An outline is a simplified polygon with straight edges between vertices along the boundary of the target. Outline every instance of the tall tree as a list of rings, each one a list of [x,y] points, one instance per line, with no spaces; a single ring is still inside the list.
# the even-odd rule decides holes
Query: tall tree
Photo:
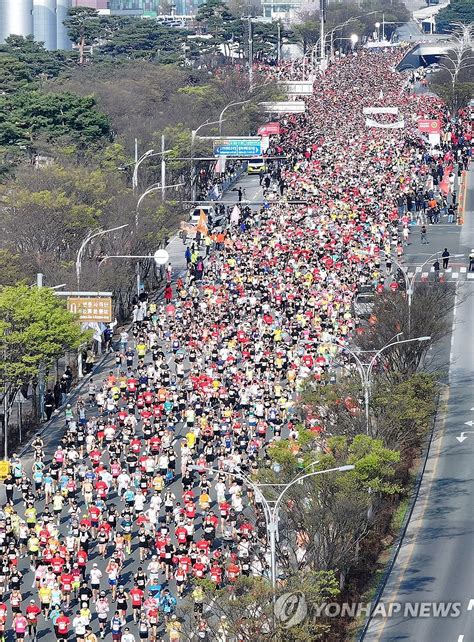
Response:
[[[16,387],[37,378],[40,363],[50,367],[56,358],[68,350],[77,349],[87,336],[74,316],[66,310],[64,302],[54,295],[53,291],[47,288],[40,289],[22,285],[4,287],[0,289],[0,353],[2,357],[2,375],[11,386]]]
[[[82,147],[97,143],[104,137],[108,135],[110,130],[107,117],[96,109],[95,99],[91,97],[80,97],[69,93],[55,94],[48,94],[38,91],[21,91],[12,95],[0,98],[1,111],[0,116],[0,146],[24,145],[33,148],[38,138],[43,136],[47,139],[55,139],[57,145],[61,143]]]
[[[68,31],[71,41],[77,45],[79,49],[79,64],[84,64],[84,53],[85,47],[94,43],[103,30],[103,23],[100,18],[98,12],[94,9],[87,7],[73,7],[68,12],[68,16],[64,23]]]
[[[40,77],[44,79],[57,76],[69,63],[69,53],[64,51],[47,51],[44,47],[44,43],[36,42],[32,35],[26,36],[10,35],[0,47],[0,53],[14,58],[26,65],[32,78]]]
[[[439,11],[436,17],[437,30],[442,33],[449,33],[455,30],[456,23],[461,23],[465,25],[472,25],[474,22],[474,5],[472,0],[452,0],[449,4]]]

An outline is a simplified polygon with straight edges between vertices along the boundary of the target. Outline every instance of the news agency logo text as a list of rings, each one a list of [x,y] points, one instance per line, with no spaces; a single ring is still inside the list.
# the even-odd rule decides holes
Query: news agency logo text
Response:
[[[380,602],[374,606],[370,603],[325,603],[313,606],[314,612],[317,617],[326,618],[357,618],[370,616],[373,618],[390,618],[394,617],[415,618],[456,618],[460,616],[464,607],[461,602]]]
[[[298,625],[304,621],[308,615],[312,618],[360,618],[364,617],[381,618],[401,617],[406,618],[457,618],[465,611],[474,611],[474,599],[472,598],[465,604],[458,602],[379,602],[375,605],[363,602],[353,603],[324,602],[320,604],[313,604],[309,605],[303,593],[299,592],[283,593],[276,601],[274,608],[274,613],[281,626],[288,629]]]

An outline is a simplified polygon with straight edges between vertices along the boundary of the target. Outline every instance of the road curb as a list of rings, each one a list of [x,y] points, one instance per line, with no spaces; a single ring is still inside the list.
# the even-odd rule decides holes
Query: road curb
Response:
[[[467,179],[468,171],[463,171],[461,176],[459,197],[458,214],[458,225],[464,225],[464,220],[466,207],[467,189],[467,185],[468,181]]]

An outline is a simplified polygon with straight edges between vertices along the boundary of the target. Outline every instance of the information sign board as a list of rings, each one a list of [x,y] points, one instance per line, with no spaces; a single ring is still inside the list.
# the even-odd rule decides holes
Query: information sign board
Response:
[[[82,322],[97,322],[108,323],[112,321],[112,297],[78,297],[70,296],[67,300],[67,306],[69,311],[75,314],[79,314],[79,320]]]
[[[214,155],[220,157],[248,157],[250,158],[261,155],[261,139],[253,137],[246,139],[221,139],[214,142]]]

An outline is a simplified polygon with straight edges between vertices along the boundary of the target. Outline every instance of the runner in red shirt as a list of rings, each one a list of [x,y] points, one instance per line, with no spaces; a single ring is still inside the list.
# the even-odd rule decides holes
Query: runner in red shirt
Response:
[[[52,558],[51,562],[51,566],[53,571],[56,575],[57,576],[61,575],[65,562],[65,560],[57,554]]]
[[[67,606],[69,607],[70,603],[70,599],[72,590],[72,585],[74,578],[69,569],[66,569],[64,573],[61,574],[60,578],[60,582],[61,586]]]
[[[226,573],[228,581],[233,584],[236,582],[240,574],[240,568],[233,560],[227,568],[227,573]]]
[[[41,610],[36,604],[34,600],[30,600],[30,602],[26,609],[26,616],[28,623],[28,635],[33,641],[36,640],[36,635],[38,620],[38,616],[41,612]]]
[[[77,563],[81,572],[83,579],[85,576],[86,565],[88,560],[88,556],[87,552],[83,549],[80,549],[77,554]]]
[[[58,642],[67,642],[67,640],[69,633],[70,622],[70,618],[66,616],[62,611],[57,619],[54,626]]]
[[[131,396],[135,396],[137,389],[138,384],[138,380],[137,379],[133,377],[129,377],[127,380],[127,398]]]
[[[211,581],[215,583],[216,587],[219,588],[222,582],[222,577],[223,573],[222,569],[217,562],[214,562],[210,570],[210,577]]]
[[[131,589],[129,593],[131,600],[133,615],[134,622],[137,623],[139,619],[144,597],[144,591],[136,586]]]
[[[187,540],[187,530],[184,526],[180,526],[176,529],[175,533],[178,543],[179,546],[185,545]]]

